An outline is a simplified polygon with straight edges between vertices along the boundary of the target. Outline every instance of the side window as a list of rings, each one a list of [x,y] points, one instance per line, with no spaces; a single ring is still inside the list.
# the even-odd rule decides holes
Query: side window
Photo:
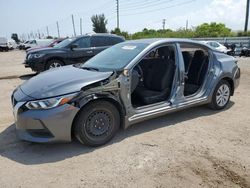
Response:
[[[217,48],[218,46],[219,48],[219,44],[215,42],[213,42],[213,47]]]
[[[36,40],[33,40],[29,43],[32,44],[36,44]]]
[[[81,38],[75,42],[73,43],[79,46],[77,47],[79,48],[86,48],[90,47],[90,37],[85,37]]]
[[[213,43],[212,42],[208,42],[207,44],[212,47],[213,47]]]
[[[96,47],[109,46],[107,45],[105,39],[106,41],[106,37],[100,36],[92,36],[91,39],[91,47]]]
[[[192,62],[197,60],[198,62],[195,63],[202,63],[203,59],[207,57],[208,57],[208,53],[205,49],[198,45],[186,43],[181,43],[180,46],[184,62],[185,70],[186,73],[188,73],[191,66]],[[210,41],[210,45],[212,46],[212,44]]]

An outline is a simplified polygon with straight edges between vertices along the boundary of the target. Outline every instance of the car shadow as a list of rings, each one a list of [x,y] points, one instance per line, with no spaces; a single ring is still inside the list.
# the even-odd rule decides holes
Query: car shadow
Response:
[[[38,75],[36,74],[38,73],[31,73],[33,74],[28,74],[20,76],[19,77],[20,79],[26,81],[24,80],[28,80],[34,76]]]
[[[205,116],[210,116],[215,114],[220,113],[230,108],[234,105],[234,102],[230,102],[228,106],[223,110],[219,111],[215,111],[203,106],[193,108],[184,110],[170,114],[157,118],[133,125],[126,130],[120,130],[117,134],[114,139],[107,144],[103,146],[94,148],[85,146],[74,140],[70,143],[52,144],[41,144],[22,141],[17,138],[15,134],[15,125],[13,124],[0,133],[0,154],[1,156],[22,164],[27,165],[32,165],[50,163],[60,161],[69,158],[95,151],[96,150],[122,141],[123,139],[141,134],[155,130],[164,127],[172,126],[178,123],[184,122],[193,119]]]

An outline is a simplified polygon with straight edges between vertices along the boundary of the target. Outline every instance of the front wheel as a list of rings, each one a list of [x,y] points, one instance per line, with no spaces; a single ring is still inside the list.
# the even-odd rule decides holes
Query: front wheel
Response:
[[[82,143],[91,146],[99,146],[104,144],[111,140],[115,135],[120,125],[120,116],[119,112],[115,106],[109,102],[105,101],[94,101],[96,102],[92,102],[82,109],[78,115],[75,122],[74,129],[74,133],[77,139]]]
[[[229,102],[230,100],[231,88],[229,83],[225,80],[221,80],[217,85],[215,89],[213,94],[211,103],[209,104],[210,108],[217,110],[220,110],[225,108]]]
[[[62,66],[65,64],[61,61],[56,59],[51,59],[53,60],[49,60],[47,63],[45,69],[46,67],[46,70],[57,68]]]

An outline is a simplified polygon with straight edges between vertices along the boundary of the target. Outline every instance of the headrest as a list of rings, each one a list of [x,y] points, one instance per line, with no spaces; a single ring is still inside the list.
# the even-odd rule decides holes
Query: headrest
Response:
[[[194,54],[194,57],[201,57],[205,56],[205,55],[204,51],[200,50],[196,50]]]
[[[158,49],[158,53],[160,57],[166,59],[170,59],[171,53],[171,49],[168,47],[162,47]]]

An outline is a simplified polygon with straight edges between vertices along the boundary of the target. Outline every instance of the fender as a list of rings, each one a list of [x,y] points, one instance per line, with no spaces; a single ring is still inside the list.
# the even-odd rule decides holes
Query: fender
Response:
[[[229,82],[233,82],[228,84],[230,84],[232,88],[231,89],[231,97],[234,93],[234,83],[233,79],[234,80],[232,76],[232,74],[228,73],[226,74],[220,75],[219,79],[216,79],[216,81],[213,85],[213,86],[210,91],[208,95],[209,97],[208,101],[211,102],[214,91],[217,85],[220,81],[224,79],[228,81],[229,80],[231,81]]]
[[[126,115],[126,110],[124,107],[124,105],[120,99],[119,95],[120,89],[120,84],[118,80],[119,79],[115,79],[110,82],[109,83],[110,79],[107,79],[100,81],[82,88],[82,93],[77,99],[75,103],[76,106],[80,109],[87,105],[90,102],[97,100],[106,100],[110,102],[117,107],[117,108],[120,113],[120,115],[123,128],[124,126],[124,118]]]

